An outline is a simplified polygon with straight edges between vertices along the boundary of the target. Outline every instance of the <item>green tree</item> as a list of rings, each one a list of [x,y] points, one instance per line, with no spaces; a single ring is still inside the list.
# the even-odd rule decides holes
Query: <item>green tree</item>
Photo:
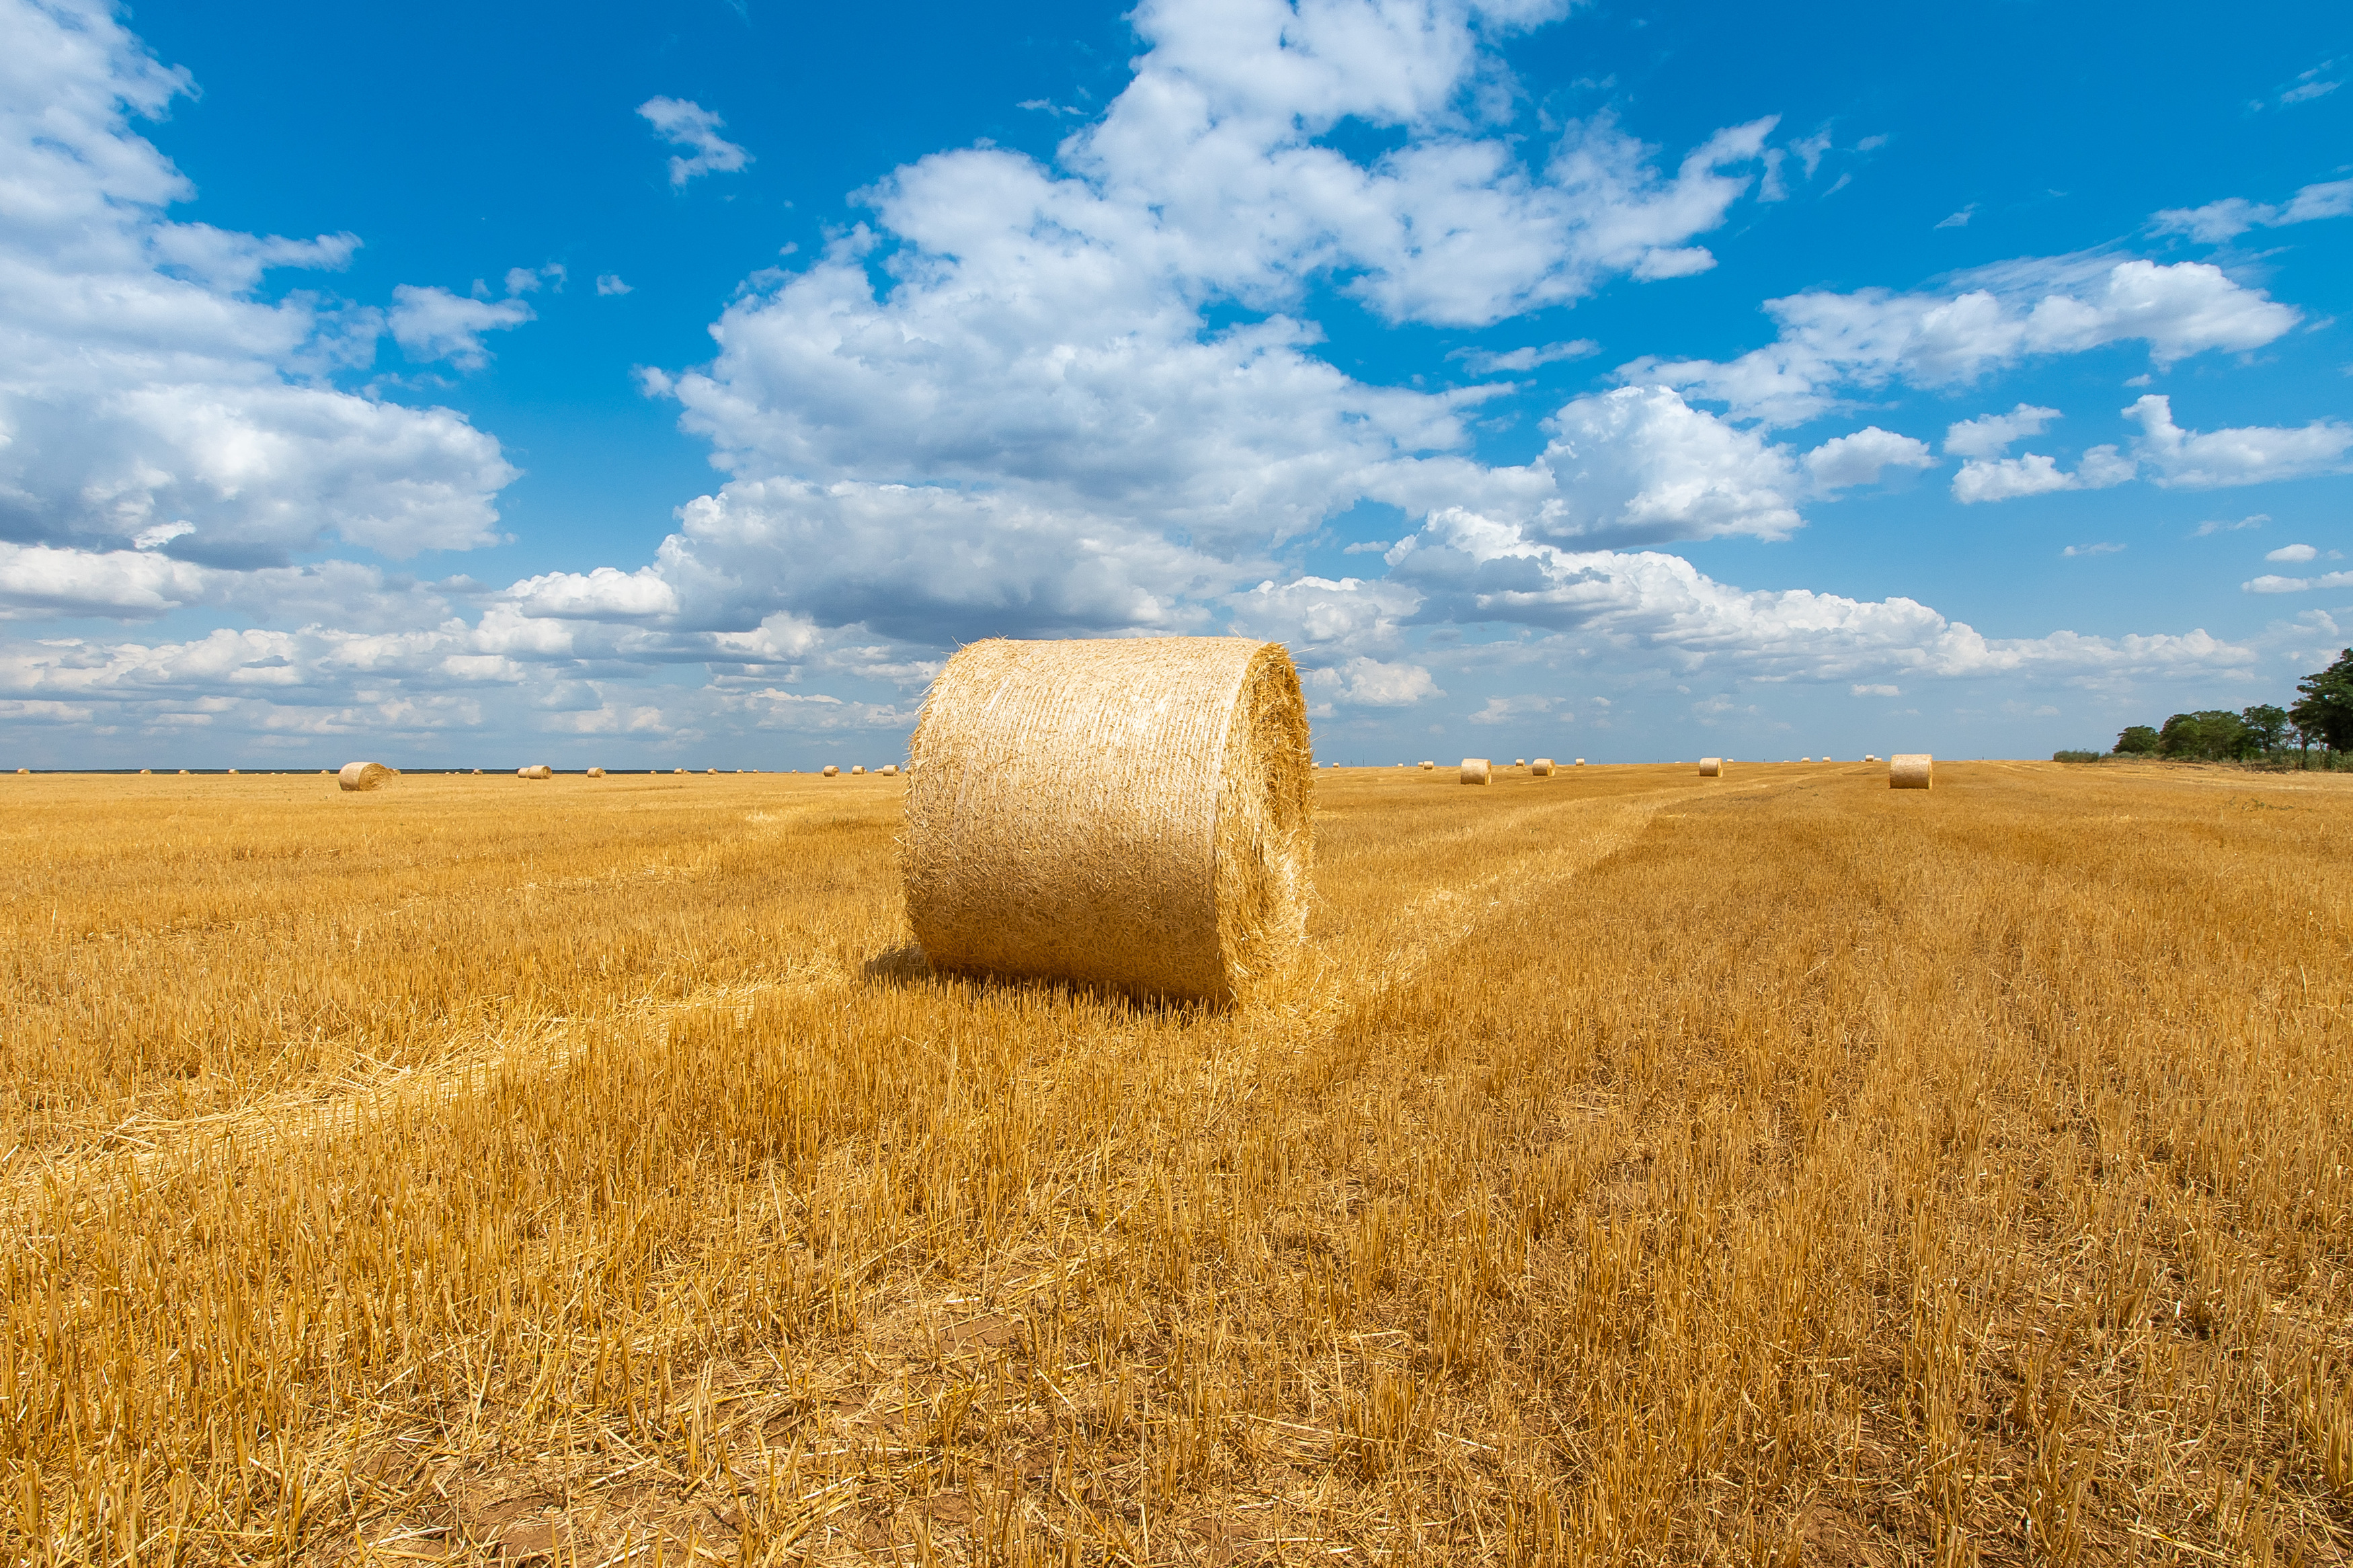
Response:
[[[2213,761],[2229,760],[2239,756],[2245,741],[2245,727],[2239,716],[2222,710],[2172,714],[2158,732],[2158,754],[2176,760]]]
[[[2353,648],[2348,648],[2332,664],[2298,683],[2299,700],[2289,709],[2289,718],[2306,746],[2317,740],[2327,752],[2353,750]]]
[[[2134,725],[2126,728],[2119,733],[2114,751],[2118,755],[2154,755],[2158,750],[2159,736],[2156,728],[2147,725]]]
[[[2284,709],[2273,704],[2255,704],[2242,710],[2240,716],[2249,739],[2252,752],[2267,752],[2280,748],[2289,723],[2289,716]]]

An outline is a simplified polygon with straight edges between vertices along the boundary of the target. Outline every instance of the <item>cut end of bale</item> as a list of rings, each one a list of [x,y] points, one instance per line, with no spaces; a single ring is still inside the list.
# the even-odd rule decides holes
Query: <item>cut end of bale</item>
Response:
[[[1889,760],[1889,787],[1895,789],[1931,789],[1933,785],[1933,756],[1926,753],[1892,754]]]
[[[373,762],[356,761],[345,764],[337,774],[339,788],[345,792],[371,791],[381,787],[394,773],[387,766]]]
[[[1490,761],[1484,758],[1464,758],[1461,764],[1460,783],[1468,785],[1488,785],[1492,781],[1492,768]]]
[[[1704,757],[1699,761],[1698,771],[1701,777],[1722,777],[1725,764],[1723,759],[1716,757]]]
[[[907,910],[918,942],[934,967],[1088,984],[1132,994],[1231,1003],[1276,991],[1293,973],[1304,936],[1308,895],[1312,751],[1296,668],[1280,645],[1228,637],[976,642],[956,653],[928,692],[913,743],[903,845]]]

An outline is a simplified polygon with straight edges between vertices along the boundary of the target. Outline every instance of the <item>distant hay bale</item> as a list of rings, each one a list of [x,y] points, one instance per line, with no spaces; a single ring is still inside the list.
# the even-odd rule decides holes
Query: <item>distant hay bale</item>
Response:
[[[30,770],[25,767],[20,767],[16,770],[17,774],[22,775],[29,775]]]
[[[936,967],[1077,982],[1140,995],[1233,1002],[1275,988],[1291,975],[1305,933],[1310,853],[1310,735],[1296,669],[1280,645],[1231,637],[974,642],[955,655],[929,690],[913,742],[903,847],[907,910],[918,942]]]
[[[1423,760],[1419,765],[1420,770],[1425,771],[1434,770],[1435,764],[1433,760]]]
[[[178,776],[189,776],[189,770],[184,768],[177,771]],[[19,769],[20,772],[26,771]]]
[[[1724,769],[1723,758],[1715,757],[1704,757],[1699,761],[1698,771],[1701,777],[1717,777],[1722,776]]]
[[[518,776],[529,780],[547,780],[553,777],[552,766],[548,764],[532,764],[518,770]]]
[[[593,766],[586,771],[586,776],[594,779],[600,779],[606,776],[606,771],[600,766]]]
[[[892,777],[897,775],[899,770],[895,764],[885,764],[878,770],[881,776]]]
[[[1526,766],[1527,763],[1526,759],[1514,759],[1513,766],[1516,767]]]
[[[227,776],[237,776],[238,773],[238,769],[232,767],[226,770]]]
[[[139,771],[140,776],[150,776],[152,773],[152,769],[142,768]]]
[[[478,767],[471,770],[471,776],[480,776],[482,773],[481,769]]]
[[[1574,760],[1574,765],[1580,767],[1586,764],[1586,759],[1580,757]]]
[[[1551,777],[1555,772],[1555,762],[1549,758],[1537,758],[1531,765],[1531,775],[1537,777]]]
[[[1875,754],[1872,754],[1866,753],[1862,760],[1866,763],[1875,763],[1879,760]]]
[[[853,764],[849,771],[852,776],[863,775],[866,771],[863,765],[857,765]]]
[[[839,765],[828,764],[822,770],[822,777],[832,778],[838,776],[839,773]]]
[[[1891,789],[1931,789],[1933,785],[1933,757],[1926,753],[1892,754],[1889,760],[1889,781]]]
[[[372,762],[355,761],[343,765],[337,775],[340,790],[346,792],[375,791],[392,775],[391,770],[383,764]]]
[[[714,767],[711,767],[706,770],[708,776],[714,776],[718,774],[719,771]]]
[[[1464,758],[1461,764],[1460,782],[1466,785],[1488,785],[1492,779],[1492,765],[1487,758]]]

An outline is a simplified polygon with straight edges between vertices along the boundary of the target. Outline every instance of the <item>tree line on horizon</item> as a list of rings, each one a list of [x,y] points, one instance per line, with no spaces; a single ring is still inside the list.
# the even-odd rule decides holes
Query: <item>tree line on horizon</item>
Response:
[[[2055,761],[2094,762],[2105,756],[2194,761],[2285,763],[2292,756],[2300,767],[2312,767],[2312,750],[2320,749],[2319,767],[2333,770],[2353,761],[2353,648],[2348,648],[2332,664],[2298,682],[2296,701],[2286,707],[2267,703],[2253,704],[2235,712],[2217,709],[2172,714],[2161,726],[2127,725],[2109,752],[2063,751],[2053,753]]]

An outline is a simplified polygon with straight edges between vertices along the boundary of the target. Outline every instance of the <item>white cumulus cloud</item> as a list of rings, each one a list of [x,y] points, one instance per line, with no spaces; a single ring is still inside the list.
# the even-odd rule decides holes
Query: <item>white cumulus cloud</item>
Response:
[[[2142,426],[2143,434],[2134,446],[2138,459],[2158,471],[2157,483],[2168,488],[2202,489],[2229,487],[2348,471],[2348,452],[2353,452],[2353,425],[2324,418],[2298,427],[2251,426],[2200,432],[2181,429],[2175,422],[2168,396],[2148,394],[2123,412]]]
[[[0,542],[92,553],[71,566],[47,556],[18,557],[8,571],[28,574],[18,604],[41,595],[64,574],[124,604],[142,615],[181,591],[146,567],[111,559],[143,540],[170,558],[223,568],[274,566],[332,538],[395,555],[480,544],[496,537],[494,495],[516,476],[494,440],[447,408],[412,408],[334,389],[327,378],[371,361],[384,317],[301,291],[269,304],[249,295],[269,268],[342,267],[358,244],[349,234],[301,241],[235,234],[167,216],[194,192],[178,170],[132,128],[132,118],[159,116],[191,83],[184,73],[161,67],[105,5],[0,0],[0,185],[6,193],[0,248]]]
[[[2010,263],[1964,275],[1960,293],[1900,293],[1875,289],[1843,294],[1814,291],[1768,301],[1766,308],[1780,328],[1776,342],[1729,361],[1637,359],[1620,369],[1624,379],[1682,387],[1702,399],[1727,403],[1736,415],[1777,423],[1800,423],[1839,407],[1841,389],[1874,390],[1898,381],[1924,388],[1965,384],[2036,356],[2078,353],[2123,340],[2146,342],[2152,363],[2161,367],[2204,351],[2256,348],[2283,335],[2300,320],[2299,312],[2237,282],[2211,264],[2063,257]]]
[[[717,134],[724,121],[719,115],[690,100],[657,96],[639,105],[637,110],[670,144],[691,151],[691,156],[671,156],[668,163],[670,184],[676,188],[705,174],[738,172],[752,160],[748,151]]]
[[[2155,215],[2153,223],[2159,232],[2179,232],[2206,244],[2224,242],[2252,228],[2281,226],[2353,214],[2353,179],[2306,184],[2286,203],[2275,205],[2231,197],[2192,209],[2167,209]]]

